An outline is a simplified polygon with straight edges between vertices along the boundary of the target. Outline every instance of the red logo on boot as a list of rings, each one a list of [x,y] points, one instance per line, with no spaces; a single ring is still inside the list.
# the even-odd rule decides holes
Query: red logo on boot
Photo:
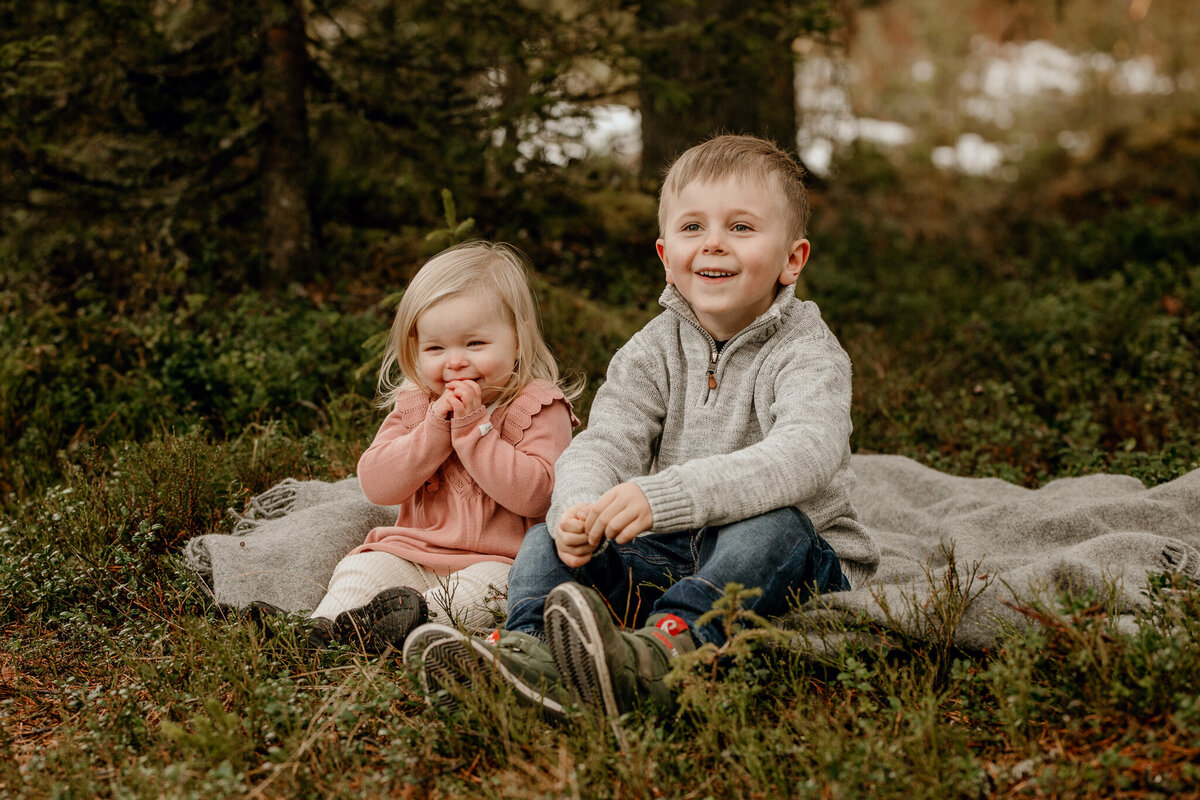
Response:
[[[486,638],[487,643],[492,644],[498,644],[500,640],[500,636],[501,632],[500,629],[494,629]]]
[[[672,614],[667,614],[657,622],[656,627],[668,634],[673,636],[687,630],[689,626],[683,619],[676,615]]]

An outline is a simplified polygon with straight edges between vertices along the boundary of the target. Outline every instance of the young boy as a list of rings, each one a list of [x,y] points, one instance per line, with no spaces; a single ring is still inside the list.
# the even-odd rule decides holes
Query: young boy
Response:
[[[468,682],[484,660],[521,695],[555,715],[567,714],[573,700],[617,716],[647,699],[670,702],[663,680],[674,658],[704,642],[722,643],[727,635],[720,624],[697,625],[731,581],[763,590],[747,607],[763,616],[776,615],[817,592],[839,591],[864,584],[879,563],[879,548],[850,505],[851,364],[814,304],[794,297],[794,285],[809,256],[807,194],[797,162],[768,141],[746,136],[719,136],[687,151],[672,165],[660,194],[658,251],[668,284],[659,301],[666,309],[615,354],[591,409],[588,429],[577,436],[559,460],[548,520],[528,532],[510,573],[507,629],[477,640],[446,626],[426,625],[412,633],[405,648],[406,662],[420,666],[426,693],[450,682]]]

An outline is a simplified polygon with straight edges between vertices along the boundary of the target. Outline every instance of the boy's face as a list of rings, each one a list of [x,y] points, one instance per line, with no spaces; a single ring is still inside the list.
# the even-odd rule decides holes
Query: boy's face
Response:
[[[769,182],[760,179],[731,177],[709,182],[692,181],[679,192],[662,200],[666,205],[664,233],[655,246],[666,271],[666,279],[690,303],[701,325],[719,342],[731,338],[769,308],[780,286],[794,284],[808,257],[810,246],[806,238],[792,239],[782,197]]]

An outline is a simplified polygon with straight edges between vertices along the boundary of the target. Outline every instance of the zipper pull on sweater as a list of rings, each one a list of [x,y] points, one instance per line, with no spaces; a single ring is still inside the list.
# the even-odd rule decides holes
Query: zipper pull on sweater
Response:
[[[718,384],[715,375],[715,369],[719,354],[719,350],[713,349],[710,352],[710,364],[706,372],[707,383],[709,391],[717,389]]]

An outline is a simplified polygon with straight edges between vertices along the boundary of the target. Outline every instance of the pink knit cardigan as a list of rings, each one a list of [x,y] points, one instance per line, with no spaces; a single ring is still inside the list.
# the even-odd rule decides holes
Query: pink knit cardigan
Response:
[[[402,392],[372,443],[358,461],[358,475],[364,495],[372,504],[401,506],[395,526],[374,528],[355,552],[384,551],[444,574],[484,561],[512,562],[528,529],[544,519],[553,490],[555,461],[570,442],[572,427],[578,423],[560,389],[540,380],[526,386],[506,408],[489,415],[485,407],[462,419],[442,420],[430,414],[431,397],[422,391]]]

